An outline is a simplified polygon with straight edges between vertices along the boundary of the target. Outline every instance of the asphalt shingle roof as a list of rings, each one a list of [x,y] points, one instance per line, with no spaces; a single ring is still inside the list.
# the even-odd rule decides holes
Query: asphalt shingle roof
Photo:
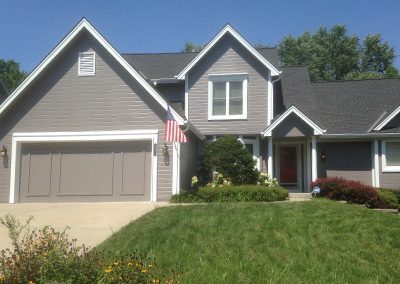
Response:
[[[123,58],[133,67],[144,75],[148,79],[160,79],[173,78],[181,72],[194,58],[199,53],[193,52],[182,52],[180,53],[162,53],[122,54]],[[271,64],[277,67],[279,63],[277,48],[261,48],[257,49],[261,55],[265,57]]]

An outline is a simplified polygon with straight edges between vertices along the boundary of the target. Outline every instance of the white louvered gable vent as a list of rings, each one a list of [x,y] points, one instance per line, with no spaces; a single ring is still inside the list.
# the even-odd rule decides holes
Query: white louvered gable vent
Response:
[[[81,76],[94,76],[95,74],[95,53],[93,52],[82,52],[80,53],[79,54],[79,60],[78,75]]]

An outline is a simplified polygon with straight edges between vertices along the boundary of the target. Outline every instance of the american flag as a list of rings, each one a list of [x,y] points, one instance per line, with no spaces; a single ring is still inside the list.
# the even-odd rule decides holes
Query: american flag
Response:
[[[184,142],[182,143],[188,142],[188,139],[180,128],[177,122],[174,118],[169,108],[167,110],[167,116],[165,134],[165,138],[166,142]]]

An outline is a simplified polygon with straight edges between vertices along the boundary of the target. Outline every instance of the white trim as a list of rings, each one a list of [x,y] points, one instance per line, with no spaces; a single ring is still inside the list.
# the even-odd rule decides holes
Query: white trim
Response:
[[[260,133],[265,137],[272,136],[272,130],[274,129],[282,122],[292,113],[296,114],[296,115],[309,125],[314,131],[314,135],[322,135],[325,131],[322,129],[309,118],[294,106],[291,106],[290,108],[286,110],[284,114],[283,114],[263,131]]]
[[[79,32],[85,29],[113,56],[140,85],[167,111],[168,104],[142,76],[133,68],[129,64],[115,49],[86,19],[82,19],[72,30],[49,54],[30,74],[19,86],[0,106],[0,116],[30,84],[53,60],[57,56],[61,53],[68,44],[77,36]],[[187,121],[183,118],[171,108],[170,109],[173,115],[179,125],[184,125]]]
[[[380,130],[384,127],[395,117],[400,113],[400,106],[395,109],[397,110],[395,110],[381,122],[378,126],[374,128],[375,131],[379,131]]]
[[[273,168],[273,141],[272,137],[268,137],[268,150],[267,167],[267,173],[268,173],[270,177],[274,177]]]
[[[307,192],[311,191],[310,190],[310,186],[312,181],[312,172],[311,174],[312,169],[311,154],[312,156],[311,146],[311,142],[309,138],[307,138],[306,143],[306,155],[307,173]]]
[[[267,97],[268,102],[267,119],[267,126],[269,126],[270,125],[272,120],[273,120],[273,88],[271,72],[269,72],[268,73],[267,92],[268,92]]]
[[[247,95],[248,83],[248,74],[222,74],[218,75],[210,75],[208,83],[208,120],[228,120],[243,119],[247,119],[247,99],[248,93]],[[230,109],[230,82],[242,82],[242,115],[229,115]],[[225,102],[226,106],[225,111],[226,115],[213,115],[213,86],[214,82],[220,82],[225,83]]]
[[[11,172],[10,185],[9,203],[15,203],[19,199],[18,195],[19,191],[19,180],[20,158],[21,146],[23,143],[38,142],[66,142],[89,141],[123,141],[146,140],[150,140],[152,144],[152,158],[151,189],[151,201],[157,201],[157,158],[156,149],[154,149],[158,143],[158,130],[136,130],[134,131],[96,131],[74,132],[37,132],[13,133],[12,140]]]
[[[387,143],[393,142],[400,143],[400,140],[396,139],[397,140],[383,140],[381,141],[382,155],[382,172],[400,172],[400,165],[398,166],[388,166],[387,163],[387,157],[386,159],[387,153],[387,147],[386,143]]]
[[[204,48],[177,76],[178,79],[183,80],[185,75],[208,53],[211,49],[225,34],[229,33],[237,40],[253,55],[266,67],[270,70],[272,75],[275,76],[279,75],[281,72],[277,69],[267,60],[249,43],[237,32],[228,24],[204,47]]]
[[[380,187],[380,174],[379,155],[379,140],[375,140],[374,139],[372,148],[373,156],[373,186],[376,187]]]
[[[95,76],[96,70],[96,56],[95,52],[79,52],[78,59],[78,76]],[[81,60],[83,55],[93,55],[93,70],[89,72],[84,73],[81,69]]]
[[[181,153],[180,143],[178,142],[174,142],[172,143],[173,151],[173,170],[172,177],[173,175],[172,189],[172,193],[173,195],[181,193],[180,192],[180,151]]]
[[[315,182],[317,178],[317,149],[316,136],[312,136],[311,145],[311,166],[311,176],[312,182]]]
[[[189,77],[187,73],[185,76],[185,116],[186,120],[189,120],[189,81],[188,83]]]

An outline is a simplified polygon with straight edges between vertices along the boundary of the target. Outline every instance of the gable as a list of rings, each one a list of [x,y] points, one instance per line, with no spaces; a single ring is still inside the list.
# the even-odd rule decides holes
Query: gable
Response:
[[[133,69],[111,45],[94,29],[86,19],[82,19],[80,23],[72,29],[72,30],[57,46],[54,50],[50,52],[48,56],[41,62],[15,91],[0,105],[0,115],[2,115],[9,106],[14,103],[16,99],[20,96],[24,89],[28,87],[55,58],[73,41],[82,30],[85,30],[91,34],[109,53],[148,93],[166,110],[168,109],[168,104],[150,85],[137,71]],[[180,126],[185,124],[185,120],[173,110],[170,110]]]
[[[23,92],[16,102],[9,109],[6,115],[0,118],[1,125],[0,138],[13,132],[42,131],[52,132],[67,131],[76,131],[144,129],[163,129],[166,112],[129,73],[86,31],[82,31],[68,47],[63,50],[47,67]],[[83,51],[90,51],[96,53],[96,76],[78,76],[78,54]]]
[[[308,137],[314,135],[314,132],[312,127],[306,123],[296,115],[292,113],[280,124],[272,131],[272,136],[277,138],[282,137]]]
[[[272,76],[276,76],[280,74],[280,71],[275,67],[267,60],[249,43],[238,33],[229,25],[226,25],[202,50],[177,76],[178,79],[183,80],[188,73],[193,67],[197,65],[200,60],[208,54],[221,39],[228,35],[229,35],[233,38],[255,58],[263,65],[269,70]]]

